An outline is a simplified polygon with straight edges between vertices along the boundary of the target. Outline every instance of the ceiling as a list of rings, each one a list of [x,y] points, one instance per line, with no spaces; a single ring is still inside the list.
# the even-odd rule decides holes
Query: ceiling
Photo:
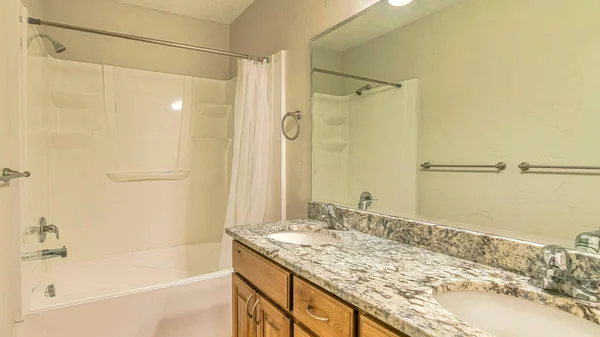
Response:
[[[400,7],[394,7],[389,5],[386,1],[382,1],[372,6],[362,15],[318,39],[313,42],[313,45],[319,47],[338,52],[342,52],[346,50],[376,38],[388,32],[409,24],[434,13],[442,10],[463,0],[415,0],[408,5]]]
[[[123,3],[157,10],[174,14],[201,19],[226,24],[230,24],[255,1],[253,0],[113,0]]]

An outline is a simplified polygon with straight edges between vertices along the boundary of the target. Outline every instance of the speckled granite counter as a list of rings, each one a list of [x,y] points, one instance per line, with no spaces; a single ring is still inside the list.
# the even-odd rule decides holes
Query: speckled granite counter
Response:
[[[527,284],[527,277],[491,267],[355,231],[344,232],[327,230],[324,223],[312,220],[292,220],[268,224],[238,226],[226,229],[227,234],[244,244],[371,315],[412,337],[473,336],[491,336],[460,320],[441,307],[434,299],[434,294],[452,290],[483,290],[515,296],[555,307],[594,322],[600,325],[600,306],[586,304],[566,298],[550,295]],[[340,239],[336,244],[317,246],[303,246],[279,242],[268,238],[268,234],[285,230],[302,230],[326,233]]]

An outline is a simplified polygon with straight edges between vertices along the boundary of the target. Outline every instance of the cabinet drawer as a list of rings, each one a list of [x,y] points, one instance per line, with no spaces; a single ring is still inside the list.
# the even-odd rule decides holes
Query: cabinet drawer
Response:
[[[294,292],[293,315],[301,322],[320,336],[323,337],[352,337],[354,334],[354,309],[348,306],[312,285],[298,278],[294,278]]]
[[[361,314],[359,318],[359,337],[408,337],[407,335],[401,334],[396,333],[383,326],[377,322],[373,320],[368,317]]]
[[[312,335],[307,332],[297,324],[294,324],[294,337],[313,337]]]
[[[237,242],[234,242],[232,255],[233,267],[235,271],[239,273],[263,293],[282,307],[290,310],[290,286],[291,274],[280,267],[266,260],[243,246]]]

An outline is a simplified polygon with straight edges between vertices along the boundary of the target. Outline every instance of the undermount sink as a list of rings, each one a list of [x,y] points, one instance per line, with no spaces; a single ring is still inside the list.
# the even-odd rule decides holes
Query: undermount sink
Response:
[[[453,291],[435,295],[435,300],[443,307],[458,318],[475,327],[497,337],[529,337],[533,336],[556,337],[595,337],[600,336],[600,326],[594,323],[551,307],[510,296],[487,292],[467,291]]]
[[[318,245],[331,244],[336,243],[338,239],[328,235],[315,232],[305,231],[286,231],[282,232],[279,232],[267,235],[268,237],[274,240],[287,243],[302,245]]]

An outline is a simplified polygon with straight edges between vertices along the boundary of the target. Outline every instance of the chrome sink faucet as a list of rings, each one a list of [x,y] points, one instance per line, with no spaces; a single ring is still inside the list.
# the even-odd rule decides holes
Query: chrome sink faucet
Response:
[[[581,250],[594,253],[600,253],[600,230],[595,230],[597,231],[586,232],[579,234],[576,238],[575,247]]]
[[[571,273],[571,262],[567,250],[563,247],[555,245],[548,245],[543,248],[543,265],[538,267],[539,275],[531,278],[528,283],[533,286],[573,298],[597,303],[600,302],[600,295],[591,290],[586,288],[581,282],[573,277]]]
[[[327,223],[330,229],[337,230],[348,231],[349,229],[344,223],[342,216],[333,204],[326,204],[324,207],[327,214],[322,214],[321,219]]]

